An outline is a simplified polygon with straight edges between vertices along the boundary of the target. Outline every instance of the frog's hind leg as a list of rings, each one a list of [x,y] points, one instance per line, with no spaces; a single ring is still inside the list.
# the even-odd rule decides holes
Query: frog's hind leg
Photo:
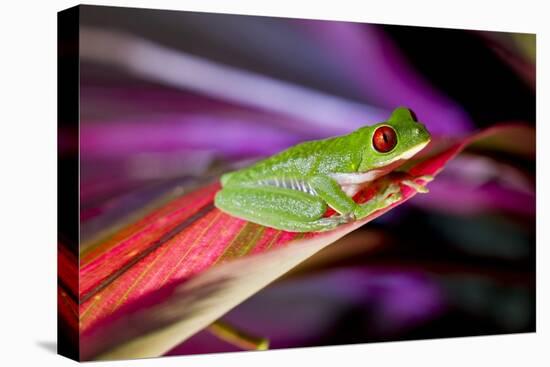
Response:
[[[278,229],[294,232],[304,232],[328,230],[348,221],[348,218],[341,216],[322,218],[328,206],[323,200],[315,196],[300,191],[270,186],[245,186],[225,187],[216,194],[215,201],[215,206],[231,215],[253,222]]]

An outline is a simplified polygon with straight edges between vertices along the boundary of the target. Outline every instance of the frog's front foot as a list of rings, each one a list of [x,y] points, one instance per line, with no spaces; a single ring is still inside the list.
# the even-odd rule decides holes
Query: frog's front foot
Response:
[[[361,219],[366,217],[378,210],[383,209],[397,202],[402,199],[401,188],[399,184],[394,182],[391,182],[370,200],[362,204],[359,205],[358,204],[353,213],[356,219]]]
[[[378,210],[389,206],[401,200],[402,199],[401,186],[397,183],[389,183],[383,191],[378,194],[373,200]]]
[[[401,184],[409,187],[413,189],[419,193],[427,193],[430,191],[424,186],[429,182],[431,181],[435,178],[431,175],[422,175],[424,176],[419,176],[412,178],[404,179],[400,181]],[[420,180],[424,181],[424,183],[420,184],[415,181]]]
[[[390,183],[380,195],[380,200],[384,201],[384,206],[387,206],[402,199],[401,189],[400,185],[396,183]]]

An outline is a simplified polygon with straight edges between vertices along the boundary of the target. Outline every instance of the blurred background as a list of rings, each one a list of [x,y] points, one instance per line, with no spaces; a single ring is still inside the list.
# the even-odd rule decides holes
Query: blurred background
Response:
[[[498,150],[473,148],[458,156],[429,187],[430,194],[417,197],[327,248],[228,313],[224,319],[252,333],[270,338],[272,348],[526,332],[535,330],[535,35],[311,20],[89,6],[81,6],[80,23],[80,220],[82,245],[178,185],[193,187],[216,179],[217,175],[302,141],[347,133],[361,126],[384,120],[395,106],[409,106],[435,136],[457,138],[498,123],[521,123],[532,133],[517,137],[526,149],[516,149],[505,141]],[[174,349],[169,355],[232,351],[238,349],[203,331]],[[60,131],[60,159],[73,157],[77,148],[69,143],[71,131]]]

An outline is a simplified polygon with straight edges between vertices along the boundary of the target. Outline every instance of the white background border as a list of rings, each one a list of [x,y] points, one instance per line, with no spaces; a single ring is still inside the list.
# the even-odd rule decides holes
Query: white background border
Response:
[[[70,361],[51,352],[56,339],[56,27],[56,12],[78,3],[72,1],[6,2],[1,4],[0,81],[2,95],[0,107],[0,214],[0,265],[2,285],[0,289],[0,364],[6,366],[27,365],[31,366],[72,365]],[[520,0],[509,4],[504,1],[420,1],[329,1],[230,1],[119,1],[92,1],[93,4],[265,15],[458,28],[494,30],[537,33],[537,239],[537,334],[461,338],[270,351],[258,353],[238,353],[103,363],[98,365],[175,366],[233,365],[248,366],[264,366],[310,364],[325,366],[344,365],[376,366],[381,365],[466,366],[527,366],[550,365],[548,321],[548,259],[544,244],[549,245],[548,229],[548,172],[543,167],[550,162],[548,155],[548,109],[542,102],[550,102],[548,91],[548,73],[550,62],[548,53],[549,23],[545,1]]]

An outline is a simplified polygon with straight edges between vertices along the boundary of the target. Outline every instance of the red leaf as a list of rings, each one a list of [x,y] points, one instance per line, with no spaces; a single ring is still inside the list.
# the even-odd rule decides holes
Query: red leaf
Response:
[[[342,226],[330,232],[301,234],[281,231],[244,221],[221,212],[212,205],[212,200],[219,187],[217,182],[168,202],[102,241],[86,247],[81,254],[80,273],[80,308],[81,358],[125,358],[155,356],[163,353],[216,320],[233,307],[308,257],[334,241],[414,196],[416,191],[406,186],[402,187],[402,200],[362,220]],[[414,176],[437,175],[447,162],[472,142],[488,137],[508,136],[518,126],[501,126],[488,129],[459,141],[440,140],[431,144],[421,158],[407,165],[407,173]],[[361,202],[367,200],[378,189],[375,185],[355,198]],[[395,173],[382,180],[397,180],[401,174]]]

